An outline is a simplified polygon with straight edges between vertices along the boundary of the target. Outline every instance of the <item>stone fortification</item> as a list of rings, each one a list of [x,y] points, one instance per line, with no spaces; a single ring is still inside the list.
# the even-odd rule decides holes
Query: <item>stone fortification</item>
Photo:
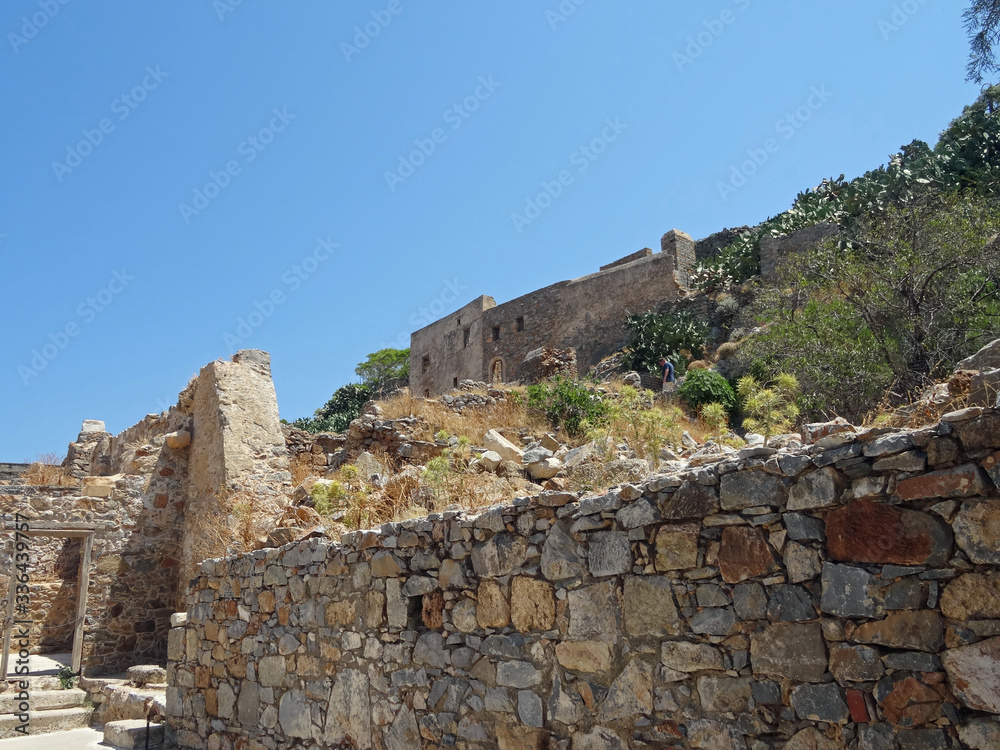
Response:
[[[233,537],[224,500],[231,488],[242,489],[259,499],[261,513],[284,506],[291,488],[288,459],[266,352],[243,351],[230,362],[212,362],[181,394],[177,404],[161,414],[152,414],[114,437],[105,431],[103,422],[88,420],[70,448],[64,468],[80,481],[78,487],[0,486],[0,514],[9,529],[17,513],[35,530],[94,532],[82,642],[82,666],[89,675],[119,671],[136,663],[164,661],[170,614],[182,605],[186,584],[203,558],[225,551]],[[29,553],[31,630],[29,640],[32,652],[69,649],[75,628],[82,536],[33,536]],[[6,598],[11,549],[9,542],[0,553],[0,595]]]
[[[410,335],[410,393],[419,396],[435,396],[456,387],[464,379],[495,383],[529,380],[538,369],[528,355],[543,350],[575,350],[576,374],[582,375],[624,342],[627,313],[653,309],[684,296],[695,262],[696,244],[686,233],[673,229],[662,237],[658,254],[647,248],[602,267],[600,271],[577,279],[556,283],[497,306],[492,297],[481,297],[452,314]]]
[[[168,643],[168,720],[179,747],[252,750],[299,747],[568,749],[647,748],[834,750],[998,748],[1000,703],[1000,413],[988,408],[948,414],[936,426],[910,431],[857,430],[839,422],[805,429],[802,446],[780,450],[758,447],[718,456],[705,453],[670,472],[593,497],[550,492],[470,515],[452,511],[345,535],[338,545],[317,539],[203,563]]]

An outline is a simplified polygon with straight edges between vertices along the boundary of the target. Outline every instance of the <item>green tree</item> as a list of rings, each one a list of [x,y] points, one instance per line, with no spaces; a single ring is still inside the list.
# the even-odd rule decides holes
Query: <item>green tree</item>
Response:
[[[984,75],[988,75],[997,69],[997,62],[993,48],[1000,38],[1000,0],[974,0],[963,15],[966,30],[970,38],[970,57],[967,68],[967,82],[982,83]]]
[[[382,395],[388,390],[407,383],[409,375],[409,349],[398,349],[386,348],[368,355],[365,361],[358,364],[354,371],[362,378],[363,383],[376,395]]]
[[[327,432],[343,432],[347,430],[351,421],[359,417],[365,403],[373,398],[373,392],[367,385],[354,383],[343,386],[337,390],[324,406],[316,410],[313,418],[304,418],[293,421],[292,426],[312,433]]]
[[[798,377],[806,393],[803,403],[811,417],[822,416],[815,411],[829,411],[856,418],[874,408],[891,386],[898,401],[930,379],[946,376],[956,362],[995,337],[1000,316],[1000,243],[991,240],[1000,228],[1000,217],[994,204],[968,192],[943,198],[932,193],[873,214],[857,223],[848,240],[827,244],[802,258],[787,274],[780,288],[761,295],[755,308],[755,320],[765,331],[747,342],[740,351],[766,372],[787,371]]]

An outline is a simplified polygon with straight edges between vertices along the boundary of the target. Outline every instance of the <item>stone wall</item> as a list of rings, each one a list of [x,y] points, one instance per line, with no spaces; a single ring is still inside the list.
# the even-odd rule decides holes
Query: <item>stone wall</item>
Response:
[[[465,379],[485,380],[482,368],[483,344],[488,332],[484,331],[483,315],[485,311],[496,306],[494,299],[484,294],[455,312],[411,334],[410,357],[410,393],[415,397],[430,397],[449,390]]]
[[[628,313],[656,309],[666,301],[681,298],[695,262],[695,242],[686,234],[674,229],[663,236],[659,254],[645,249],[605,266],[597,273],[551,285],[497,306],[491,297],[483,297],[411,335],[410,356],[410,389],[414,396],[435,396],[457,386],[464,379],[494,383],[527,380],[534,368],[522,366],[530,352],[542,349],[576,349],[579,374],[584,374],[604,357],[619,349],[628,340],[624,322]]]
[[[85,483],[83,488],[3,487],[0,502],[5,518],[17,512],[29,519],[29,523],[91,523],[101,527],[95,533],[84,629],[83,666],[88,674],[117,673],[136,663],[164,661],[169,618],[178,601],[179,516],[183,513],[173,504],[156,502],[157,493],[147,491],[148,476],[113,476]],[[29,552],[30,610],[34,625],[30,639],[33,653],[70,649],[76,612],[79,543],[33,536]],[[10,559],[9,541],[0,557],[0,588],[5,598]]]
[[[202,563],[184,614],[170,633],[167,708],[171,733],[181,747],[217,750],[308,747],[409,748],[703,748],[707,750],[899,750],[1000,747],[1000,412],[974,409],[947,415],[934,427],[909,431],[859,430],[837,423],[809,428],[785,450],[757,447],[701,458],[666,474],[598,496],[546,493],[472,515],[448,512],[345,535],[339,545],[318,540]]]
[[[839,234],[839,228],[836,224],[825,222],[820,223],[777,237],[766,235],[761,238],[760,245],[760,270],[762,278],[771,283],[777,279],[782,260],[817,246],[824,241]]]
[[[83,665],[88,675],[122,671],[133,664],[165,661],[169,616],[182,605],[186,583],[201,559],[229,550],[234,537],[225,494],[237,488],[259,501],[261,514],[286,507],[291,490],[287,448],[279,419],[268,354],[250,349],[237,353],[231,362],[209,363],[180,395],[177,404],[161,414],[151,414],[114,437],[107,433],[102,422],[89,419],[71,446],[64,466],[81,481],[77,488],[0,485],[0,515],[9,523],[18,512],[34,523],[65,524],[97,524],[84,632]],[[31,576],[32,651],[67,648],[70,628],[58,627],[75,618],[77,575],[73,554],[78,554],[79,543],[34,536],[29,569]],[[5,596],[10,559],[10,537],[7,533],[0,557],[0,595]]]

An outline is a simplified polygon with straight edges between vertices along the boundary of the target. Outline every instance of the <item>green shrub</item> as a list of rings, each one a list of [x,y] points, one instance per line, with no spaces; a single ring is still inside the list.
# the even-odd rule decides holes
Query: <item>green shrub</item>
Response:
[[[545,416],[554,427],[564,426],[570,436],[581,435],[589,427],[595,426],[605,423],[609,413],[609,405],[598,393],[593,392],[582,382],[562,376],[557,376],[542,383],[528,386],[528,409]]]
[[[73,688],[77,677],[77,675],[69,666],[63,665],[57,672],[56,676],[59,681],[62,690],[69,690]]]
[[[736,395],[728,381],[718,373],[712,370],[699,370],[691,370],[678,390],[678,395],[692,408],[697,410],[704,405],[715,402],[721,404],[727,411],[731,411],[736,405]]]
[[[292,426],[312,433],[327,432],[341,433],[347,430],[351,421],[358,418],[361,414],[364,404],[373,398],[373,391],[366,384],[347,384],[338,389],[324,406],[316,411],[313,418],[302,418],[292,422]]]
[[[771,436],[778,432],[790,429],[799,415],[799,410],[795,402],[800,391],[799,384],[795,376],[787,373],[779,373],[768,387],[763,387],[753,376],[744,376],[738,383],[738,391],[741,398],[743,411],[747,415],[742,422],[745,430],[764,435],[764,446],[766,447]]]
[[[630,342],[624,353],[626,367],[641,372],[659,373],[658,359],[664,357],[674,365],[678,374],[682,374],[691,359],[699,359],[704,351],[704,345],[711,329],[709,324],[688,311],[676,313],[656,313],[652,312],[628,315],[627,324],[631,334]],[[688,352],[687,357],[681,352]]]

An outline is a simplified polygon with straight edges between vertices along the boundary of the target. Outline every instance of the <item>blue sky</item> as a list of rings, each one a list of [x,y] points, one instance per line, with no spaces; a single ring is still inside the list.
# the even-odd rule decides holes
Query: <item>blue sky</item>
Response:
[[[236,0],[142,3],[125,0],[7,0],[0,11],[0,164],[0,251],[4,341],[0,362],[0,460],[17,461],[64,450],[85,418],[103,419],[114,433],[167,406],[202,365],[244,347],[269,350],[283,418],[309,415],[339,386],[355,379],[353,368],[368,353],[384,346],[408,346],[408,332],[484,293],[503,301],[558,280],[584,275],[679,228],[698,239],[722,228],[754,223],[786,209],[798,192],[830,176],[861,174],[916,137],[931,142],[979,91],[963,81],[968,44],[961,27],[962,3],[934,0],[767,3],[760,0],[532,1],[515,3],[414,0],[351,2]]]

